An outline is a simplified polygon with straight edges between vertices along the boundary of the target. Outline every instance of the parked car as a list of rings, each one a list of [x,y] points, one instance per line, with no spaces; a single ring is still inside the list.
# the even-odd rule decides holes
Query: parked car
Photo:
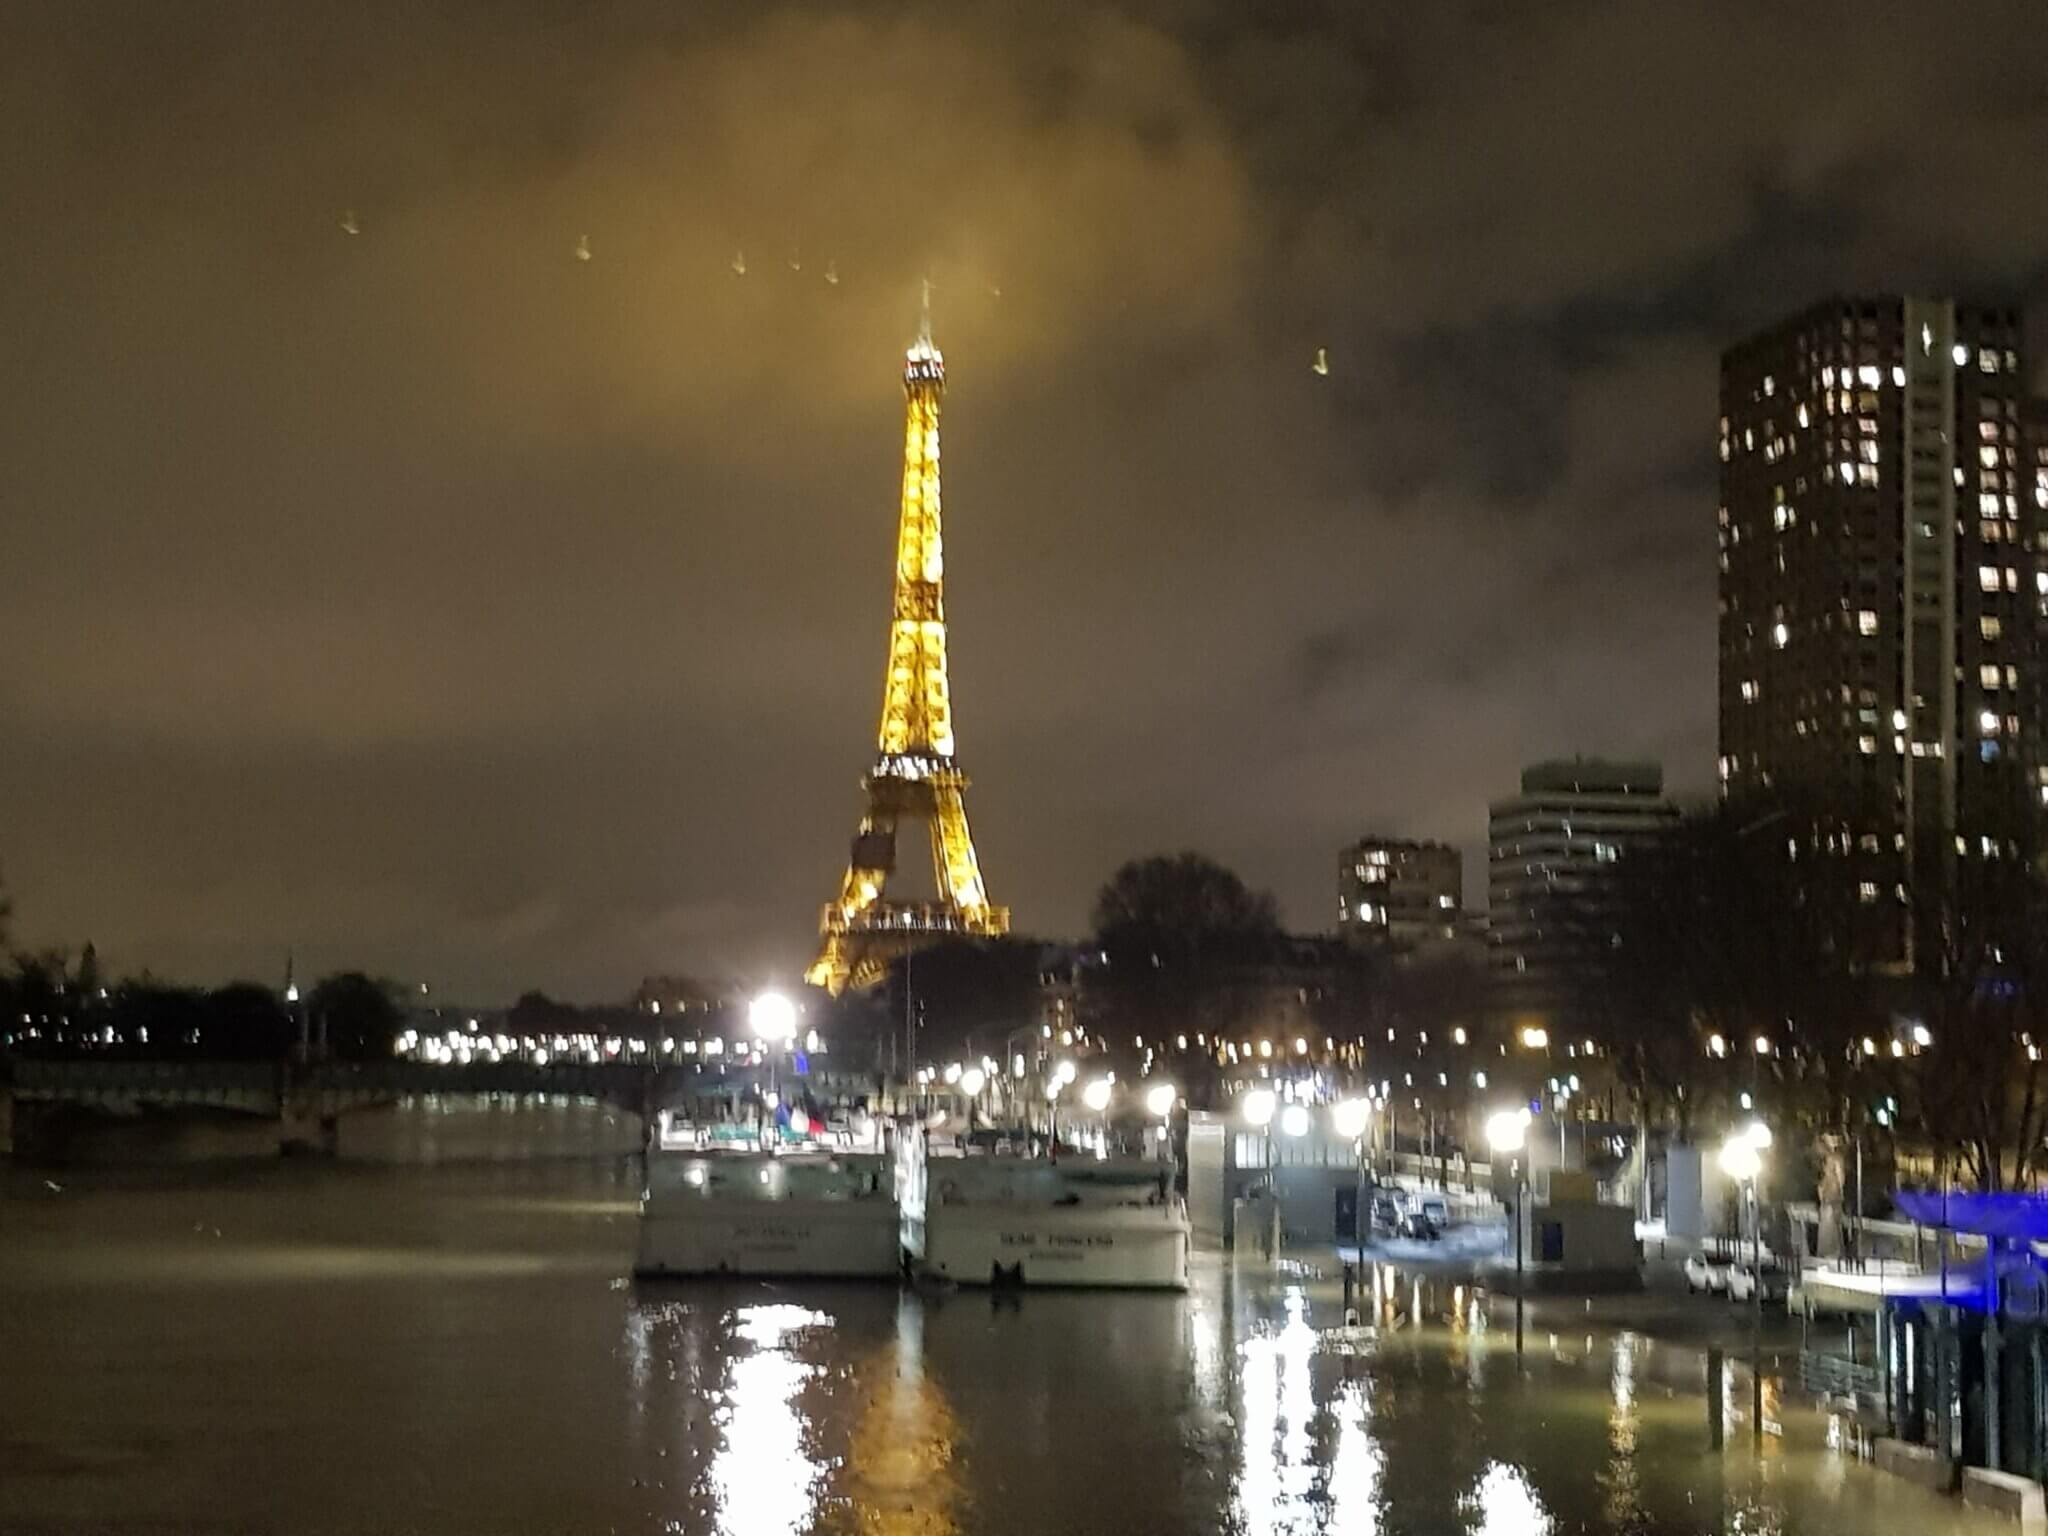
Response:
[[[1731,1299],[1738,1302],[1749,1302],[1757,1295],[1758,1273],[1747,1261],[1729,1265],[1726,1272],[1726,1290]],[[1761,1272],[1762,1295],[1765,1302],[1783,1301],[1787,1299],[1789,1278],[1784,1271],[1767,1266]]]
[[[1727,1294],[1730,1286],[1730,1266],[1726,1260],[1706,1254],[1696,1253],[1685,1258],[1683,1269],[1689,1293]]]
[[[1373,1198],[1371,1208],[1371,1224],[1375,1229],[1391,1232],[1399,1231],[1401,1215],[1395,1202],[1389,1195],[1382,1193]]]
[[[1426,1195],[1420,1200],[1420,1212],[1436,1229],[1438,1233],[1450,1225],[1450,1219],[1448,1203],[1442,1196]]]
[[[1402,1235],[1415,1240],[1434,1241],[1440,1237],[1440,1229],[1424,1209],[1408,1213],[1403,1219],[1401,1226]]]

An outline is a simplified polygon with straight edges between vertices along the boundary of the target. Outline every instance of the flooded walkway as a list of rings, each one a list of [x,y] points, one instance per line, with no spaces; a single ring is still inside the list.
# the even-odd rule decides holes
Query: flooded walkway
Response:
[[[1951,1503],[1881,1477],[1835,1444],[1825,1417],[1787,1406],[1759,1455],[1739,1424],[1722,1452],[1708,1450],[1698,1353],[1627,1333],[1531,1331],[1519,1370],[1510,1313],[1465,1290],[1386,1272],[1364,1328],[1345,1329],[1329,1289],[1203,1263],[1192,1295],[914,1295],[870,1286],[628,1284],[636,1174],[628,1160],[595,1159],[526,1166],[270,1167],[233,1176],[75,1177],[57,1194],[17,1172],[0,1187],[0,1531],[883,1533],[1243,1532],[1247,1533],[1914,1532],[1988,1531]]]

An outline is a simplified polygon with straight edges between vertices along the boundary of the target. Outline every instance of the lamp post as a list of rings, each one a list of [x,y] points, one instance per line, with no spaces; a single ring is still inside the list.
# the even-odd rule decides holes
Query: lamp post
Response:
[[[1085,1107],[1099,1118],[1097,1153],[1098,1158],[1106,1155],[1107,1114],[1113,1094],[1113,1085],[1109,1078],[1104,1077],[1091,1080],[1082,1090],[1082,1100]]]
[[[749,1025],[754,1035],[767,1049],[769,1060],[770,1110],[768,1118],[771,1136],[774,1128],[774,1103],[779,1101],[779,1054],[796,1037],[798,1014],[795,1005],[784,993],[769,991],[756,996],[749,1005]]]
[[[1752,1424],[1753,1442],[1760,1448],[1763,1435],[1763,1396],[1761,1371],[1760,1332],[1763,1288],[1760,1215],[1756,1184],[1762,1165],[1762,1154],[1771,1145],[1771,1132],[1760,1120],[1731,1135],[1719,1151],[1718,1162],[1724,1174],[1740,1183],[1751,1224],[1752,1242],[1752,1303],[1751,1316]]]
[[[1277,1186],[1274,1167],[1271,1126],[1277,1107],[1276,1097],[1270,1089],[1258,1088],[1245,1092],[1240,1101],[1240,1112],[1246,1124],[1260,1132],[1262,1136],[1262,1164],[1265,1172],[1269,1196],[1277,1212]],[[1270,1225],[1267,1236],[1270,1243]]]
[[[1147,1089],[1145,1097],[1145,1105],[1149,1115],[1160,1122],[1159,1131],[1162,1153],[1161,1161],[1174,1161],[1171,1119],[1178,1097],[1176,1087],[1167,1083],[1158,1083]]]
[[[1512,1154],[1512,1168],[1516,1186],[1514,1213],[1516,1282],[1516,1352],[1519,1360],[1524,1350],[1524,1225],[1527,1183],[1523,1173],[1521,1156],[1531,1116],[1527,1108],[1497,1112],[1488,1118],[1485,1129],[1489,1146],[1495,1155]]]
[[[958,1080],[958,1088],[968,1099],[968,1126],[971,1134],[980,1095],[987,1083],[987,1073],[980,1066],[969,1066],[961,1074]]]
[[[1366,1157],[1364,1136],[1370,1121],[1370,1104],[1362,1098],[1344,1099],[1331,1107],[1332,1126],[1340,1137],[1353,1143],[1357,1166],[1357,1180],[1354,1207],[1354,1237],[1362,1267],[1364,1242],[1369,1216],[1366,1191]]]

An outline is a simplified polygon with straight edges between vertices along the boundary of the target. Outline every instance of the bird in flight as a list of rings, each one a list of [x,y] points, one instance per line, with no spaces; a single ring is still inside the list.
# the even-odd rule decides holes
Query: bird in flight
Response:
[[[743,252],[736,252],[730,264],[731,271],[737,276],[744,276],[747,270]]]
[[[354,209],[349,209],[344,211],[340,221],[340,227],[347,235],[354,236],[360,234],[360,226]]]
[[[1327,376],[1330,371],[1326,348],[1319,347],[1316,352],[1315,359],[1311,366],[1313,372],[1320,376]]]
[[[589,235],[585,234],[580,237],[575,249],[575,257],[580,261],[587,262],[592,259],[592,252]]]
[[[836,266],[836,260],[829,260],[824,273],[824,279],[827,284],[836,286],[841,281]]]

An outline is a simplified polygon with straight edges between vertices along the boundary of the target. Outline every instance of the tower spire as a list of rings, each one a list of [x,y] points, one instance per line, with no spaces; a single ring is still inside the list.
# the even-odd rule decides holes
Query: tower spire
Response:
[[[928,273],[921,281],[921,311],[918,340],[923,347],[933,347],[931,312],[931,303],[933,284]]]
[[[924,279],[919,338],[904,358],[905,444],[889,645],[876,759],[864,782],[867,802],[838,898],[822,910],[820,953],[805,977],[835,993],[881,979],[891,958],[949,935],[1007,933],[1009,911],[989,903],[965,815],[966,776],[956,764],[946,646],[939,418],[945,383],[944,362],[930,335],[930,282]],[[887,900],[883,891],[896,866],[896,830],[905,817],[927,823],[938,897],[931,901]]]

